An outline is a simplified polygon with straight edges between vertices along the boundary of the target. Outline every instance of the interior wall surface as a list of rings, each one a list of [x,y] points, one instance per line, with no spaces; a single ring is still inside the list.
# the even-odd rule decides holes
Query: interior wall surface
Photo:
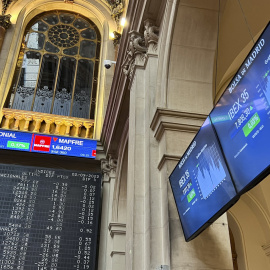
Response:
[[[217,93],[216,100],[224,90],[242,63],[257,39],[269,21],[269,16],[268,12],[270,5],[269,1],[261,0],[257,1],[253,0],[240,1],[228,0],[220,1],[220,9],[219,32],[218,45],[217,74],[216,82],[217,86],[214,91]]]
[[[183,0],[177,2],[171,15],[173,19],[171,36],[169,54],[166,60],[168,64],[168,70],[165,87],[163,81],[159,82],[161,86],[160,101],[157,111],[153,121],[153,130],[156,130],[155,136],[159,143],[159,155],[160,159],[159,168],[162,175],[169,176],[212,108],[213,70],[215,66],[215,59],[217,42],[219,9],[219,1],[211,0],[200,1]],[[227,219],[226,214],[221,217],[195,239],[187,243],[184,238],[175,203],[169,183],[167,181],[170,258],[170,269],[174,270],[187,269],[233,269]],[[168,44],[162,42],[166,33],[165,27],[160,34],[160,51],[165,50]]]

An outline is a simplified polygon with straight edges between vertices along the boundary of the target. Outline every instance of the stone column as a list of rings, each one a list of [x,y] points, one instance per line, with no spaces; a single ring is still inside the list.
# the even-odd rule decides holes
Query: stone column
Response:
[[[0,15],[0,53],[1,51],[1,50],[3,43],[6,31],[9,27],[11,24],[10,19],[11,15]]]
[[[103,175],[102,188],[102,211],[100,231],[100,235],[99,258],[99,269],[106,270],[112,270],[112,260],[111,255],[112,247],[111,236],[109,230],[109,224],[111,223],[112,215],[112,211],[113,197],[115,181],[117,163],[116,159],[109,157],[109,159],[105,159],[101,160],[101,167]]]
[[[158,60],[157,48],[159,29],[149,20],[145,22],[145,29],[144,36],[134,31],[130,31],[130,43],[126,58],[123,67],[125,73],[131,81],[129,124],[129,150],[127,208],[127,229],[126,240],[127,244],[126,251],[126,269],[141,269],[145,270],[154,269],[162,265],[168,264],[169,254],[168,218],[167,207],[167,186],[162,184],[163,182],[157,169],[158,163],[158,144],[153,135],[150,129],[151,118],[155,108],[155,98]]]

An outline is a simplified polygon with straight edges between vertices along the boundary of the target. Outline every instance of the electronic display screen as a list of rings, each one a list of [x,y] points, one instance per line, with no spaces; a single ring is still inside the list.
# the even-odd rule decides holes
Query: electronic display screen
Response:
[[[37,134],[32,133],[15,131],[11,130],[4,130],[0,129],[0,149],[14,150],[21,151],[41,153],[58,155],[79,157],[88,158],[95,158],[96,156],[97,141],[89,139],[78,138],[58,136],[51,135]]]
[[[215,128],[222,147],[238,192],[244,192],[260,181],[263,177],[262,173],[267,173],[266,169],[270,166],[270,157],[269,153],[270,145],[270,29],[269,24],[266,28],[241,66],[239,70],[210,114],[211,120]]]
[[[208,117],[186,151],[169,178],[180,218],[186,241],[192,240],[196,236],[229,208],[237,199],[237,195],[228,170],[214,130]]]
[[[0,242],[0,269],[49,269],[58,270],[63,269],[91,270],[96,269],[97,253],[97,242],[99,231],[99,217],[101,189],[101,174],[92,172],[63,170],[48,168],[34,167],[0,164]]]

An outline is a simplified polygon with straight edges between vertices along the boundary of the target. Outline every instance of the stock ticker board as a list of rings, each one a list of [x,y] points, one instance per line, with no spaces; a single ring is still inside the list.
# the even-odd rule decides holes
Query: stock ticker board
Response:
[[[69,156],[79,157],[86,158],[90,158],[94,159],[96,156],[97,141],[89,139],[66,137],[62,136],[50,135],[38,134],[34,133],[0,129],[0,149],[13,150],[27,152],[31,152],[56,155]]]
[[[0,164],[0,269],[55,270],[87,269],[91,270],[95,269],[97,244],[101,182],[101,175],[97,173],[62,170],[47,168],[29,167],[13,165]]]

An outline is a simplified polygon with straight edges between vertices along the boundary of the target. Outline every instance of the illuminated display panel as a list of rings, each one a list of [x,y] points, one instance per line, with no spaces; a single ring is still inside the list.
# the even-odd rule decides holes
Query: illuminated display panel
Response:
[[[269,153],[270,145],[270,51],[270,29],[268,25],[243,63],[235,76],[213,110],[210,115],[213,124],[215,128],[221,144],[238,192],[243,193],[255,185],[268,174],[268,168],[270,164],[270,157]]]
[[[170,176],[170,182],[174,196],[180,218],[186,241],[191,240],[213,222],[231,206],[237,199],[237,195],[228,170],[218,141],[209,118],[208,117]]]
[[[41,153],[51,154],[58,155],[79,157],[88,158],[96,158],[96,153],[97,141],[88,139],[77,138],[58,136],[51,135],[37,134],[7,130],[0,130],[0,149],[14,150],[21,151]]]

